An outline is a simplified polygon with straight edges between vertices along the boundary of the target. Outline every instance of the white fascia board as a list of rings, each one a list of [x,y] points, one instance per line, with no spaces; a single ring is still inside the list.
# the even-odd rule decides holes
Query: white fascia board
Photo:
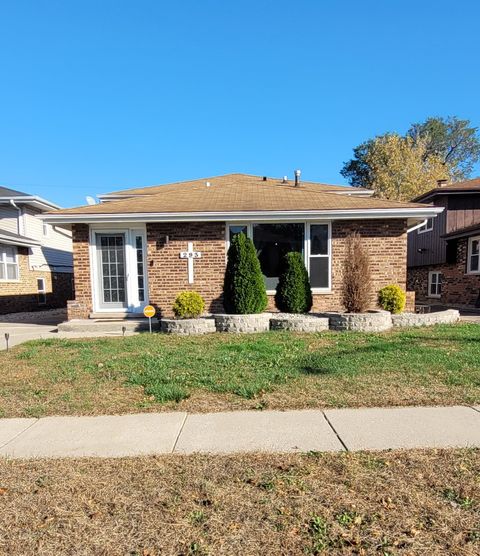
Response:
[[[221,212],[195,213],[154,213],[80,214],[57,214],[53,213],[38,215],[39,218],[52,224],[111,222],[192,222],[258,220],[260,219],[265,221],[278,220],[292,221],[297,219],[306,220],[316,220],[320,219],[335,220],[368,219],[391,219],[408,218],[421,219],[438,216],[445,208],[425,205],[425,208],[377,209],[362,210],[356,209],[337,210],[297,211],[241,211],[225,213]]]
[[[36,196],[11,196],[9,197],[0,197],[0,203],[8,203],[12,200],[17,204],[25,204],[33,206],[42,210],[52,210],[64,208],[61,206],[46,200],[40,197]]]

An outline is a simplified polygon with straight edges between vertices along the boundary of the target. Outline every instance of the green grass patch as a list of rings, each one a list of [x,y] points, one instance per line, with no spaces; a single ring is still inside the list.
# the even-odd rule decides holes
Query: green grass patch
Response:
[[[184,404],[185,409],[198,410],[232,407],[268,408],[335,407],[374,405],[480,403],[480,327],[475,324],[458,324],[374,334],[329,332],[314,334],[278,332],[250,335],[215,334],[201,337],[180,337],[152,334],[115,338],[41,340],[27,343],[0,354],[0,411],[5,415],[130,411],[155,409],[155,405]],[[199,398],[207,400],[200,408]]]

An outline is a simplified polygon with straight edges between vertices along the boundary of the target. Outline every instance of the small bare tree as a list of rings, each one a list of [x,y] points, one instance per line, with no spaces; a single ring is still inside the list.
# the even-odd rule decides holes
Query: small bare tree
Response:
[[[366,311],[370,306],[372,298],[372,283],[369,257],[367,252],[365,251],[361,237],[359,233],[355,232],[347,236],[348,249],[344,268],[343,283],[343,303],[347,312],[358,313]]]

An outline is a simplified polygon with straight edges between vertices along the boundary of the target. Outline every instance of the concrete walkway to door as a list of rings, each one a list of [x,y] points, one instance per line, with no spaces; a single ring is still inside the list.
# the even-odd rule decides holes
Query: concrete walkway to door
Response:
[[[453,406],[448,407],[366,408],[354,409],[279,411],[248,411],[202,414],[188,414],[183,412],[113,416],[60,417],[0,419],[0,457],[14,458],[115,457],[166,454],[258,452],[283,452],[375,450],[411,448],[480,447],[480,407]]]

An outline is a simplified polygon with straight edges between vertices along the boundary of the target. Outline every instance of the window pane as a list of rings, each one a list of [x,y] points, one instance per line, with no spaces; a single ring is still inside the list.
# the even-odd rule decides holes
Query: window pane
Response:
[[[312,288],[329,288],[329,278],[328,274],[329,268],[329,257],[310,257],[310,282]]]
[[[478,254],[476,255],[472,255],[470,259],[470,270],[473,271],[478,271],[479,269],[479,256]]]
[[[11,247],[7,247],[5,248],[6,262],[9,263],[16,263],[16,252],[15,248]]]
[[[310,225],[311,245],[311,255],[328,255],[328,225]]]
[[[471,254],[474,255],[480,254],[479,253],[479,241],[477,240],[473,240],[471,243]]]
[[[270,290],[274,290],[277,285],[283,257],[289,252],[295,251],[303,253],[304,241],[304,224],[292,223],[284,224],[257,224],[253,225],[253,241],[256,248],[265,282],[266,289]]]
[[[245,233],[243,234],[247,235],[247,226],[229,226],[229,241],[231,242],[234,236],[240,233]]]
[[[0,278],[1,280],[5,280],[6,278],[6,272],[5,265],[1,263],[0,264]]]
[[[18,269],[16,264],[7,264],[7,279],[14,280],[18,279]]]

